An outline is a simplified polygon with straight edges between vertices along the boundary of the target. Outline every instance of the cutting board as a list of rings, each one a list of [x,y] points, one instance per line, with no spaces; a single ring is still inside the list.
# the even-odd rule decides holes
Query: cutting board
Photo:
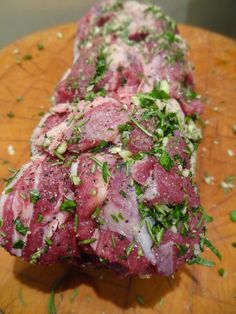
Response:
[[[236,42],[222,36],[203,30],[187,26],[180,26],[181,33],[187,40],[190,47],[190,58],[196,67],[195,74],[197,89],[203,96],[206,104],[205,113],[203,117],[205,121],[204,138],[198,153],[197,175],[202,201],[209,214],[214,216],[214,220],[209,226],[209,237],[224,257],[219,263],[209,251],[204,252],[204,257],[213,259],[217,266],[211,269],[200,266],[186,266],[174,276],[169,278],[156,277],[149,279],[142,279],[135,277],[120,279],[108,271],[101,269],[78,269],[70,266],[60,265],[49,267],[32,266],[12,256],[0,248],[0,313],[11,314],[42,314],[47,313],[50,291],[56,280],[60,281],[55,294],[55,302],[57,313],[102,314],[132,314],[168,313],[181,314],[189,313],[196,314],[206,313],[211,314],[236,314],[236,248],[231,245],[236,239],[236,224],[230,221],[229,212],[236,208],[236,187],[226,193],[219,185],[228,176],[236,175],[236,136],[231,128],[236,122]],[[72,64],[72,48],[75,35],[75,24],[68,24],[37,33],[11,44],[0,52],[0,178],[7,177],[9,167],[17,168],[29,160],[29,138],[33,129],[39,121],[41,113],[49,109],[49,99],[56,84],[64,72]],[[208,185],[205,181],[206,175],[214,177],[213,181]],[[218,268],[224,268],[225,276],[221,277],[218,273]],[[1,179],[1,189],[3,184]]]

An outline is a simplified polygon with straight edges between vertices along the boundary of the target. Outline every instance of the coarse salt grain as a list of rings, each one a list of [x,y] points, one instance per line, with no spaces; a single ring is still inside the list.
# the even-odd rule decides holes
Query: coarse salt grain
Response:
[[[234,155],[234,153],[232,149],[227,149],[227,153],[229,157],[233,157]]]
[[[9,155],[15,155],[15,150],[13,146],[14,145],[8,145],[7,150]]]

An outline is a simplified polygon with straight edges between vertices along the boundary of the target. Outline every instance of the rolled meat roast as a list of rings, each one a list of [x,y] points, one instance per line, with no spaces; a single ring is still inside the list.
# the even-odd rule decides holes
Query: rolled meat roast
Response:
[[[202,134],[194,122],[203,110],[203,105],[194,88],[192,72],[186,56],[186,44],[179,34],[176,24],[157,7],[136,2],[106,1],[91,9],[89,13],[79,21],[75,49],[74,62],[57,86],[52,107],[35,130],[32,137],[32,160],[9,178],[0,202],[0,244],[9,252],[31,263],[48,264],[65,261],[80,265],[88,264],[110,268],[122,275],[136,274],[141,276],[157,274],[170,275],[187,262],[197,261],[199,253],[203,250],[206,229],[204,221],[205,214],[200,203],[198,192],[193,180],[196,160],[196,150]]]

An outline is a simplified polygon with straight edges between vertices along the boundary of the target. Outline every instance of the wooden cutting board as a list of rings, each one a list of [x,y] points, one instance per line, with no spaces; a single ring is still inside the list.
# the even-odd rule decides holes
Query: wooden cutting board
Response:
[[[185,267],[172,278],[153,278],[149,280],[132,277],[121,280],[106,270],[83,270],[63,265],[48,267],[31,266],[0,249],[0,313],[47,314],[48,301],[53,284],[58,278],[62,278],[61,283],[56,291],[55,298],[57,313],[102,314],[130,314],[169,313],[182,314],[186,313],[231,314],[236,313],[236,249],[231,244],[236,241],[236,224],[230,221],[229,212],[236,208],[236,187],[227,193],[218,185],[228,176],[236,175],[236,137],[231,128],[236,121],[236,42],[222,36],[203,30],[187,26],[180,26],[181,33],[187,40],[191,49],[191,60],[196,66],[195,76],[198,90],[205,98],[206,108],[203,119],[208,121],[204,131],[204,139],[199,149],[198,158],[198,180],[200,187],[202,201],[209,214],[214,215],[214,222],[209,225],[209,237],[224,256],[222,262],[218,262],[210,252],[205,252],[204,257],[214,260],[217,264],[215,268],[211,269],[200,266]],[[39,121],[41,113],[49,109],[49,98],[52,94],[53,89],[63,73],[72,64],[72,48],[75,35],[75,24],[61,26],[37,33],[16,42],[0,51],[0,178],[7,177],[9,167],[17,168],[29,160],[29,138],[33,129]],[[215,178],[210,186],[203,181],[206,174]],[[226,277],[219,277],[218,268],[225,268]],[[140,304],[140,296],[144,300],[144,304]],[[231,153],[231,149],[235,155],[230,157]]]

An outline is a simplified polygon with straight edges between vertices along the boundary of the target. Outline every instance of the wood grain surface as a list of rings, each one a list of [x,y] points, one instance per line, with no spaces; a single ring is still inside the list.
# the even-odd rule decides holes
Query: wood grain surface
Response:
[[[217,264],[215,268],[211,269],[200,266],[186,266],[172,278],[164,278],[156,277],[148,280],[132,277],[120,280],[110,272],[103,270],[76,269],[70,266],[60,265],[49,267],[42,267],[29,265],[0,249],[0,313],[44,314],[48,312],[48,301],[53,284],[58,278],[62,278],[61,283],[56,290],[55,297],[57,313],[102,314],[135,314],[163,313],[183,314],[187,313],[228,314],[236,314],[236,248],[231,245],[236,239],[236,224],[230,221],[229,212],[236,208],[236,186],[226,193],[219,185],[227,176],[236,175],[236,137],[231,126],[236,123],[236,45],[234,41],[206,31],[182,25],[179,29],[190,45],[190,58],[196,67],[195,76],[198,90],[204,97],[207,106],[203,118],[208,121],[204,131],[204,139],[199,149],[197,178],[200,188],[202,201],[209,214],[214,215],[214,221],[209,226],[209,237],[221,252],[223,259],[220,263],[206,250],[204,257],[214,260]],[[17,168],[29,160],[29,138],[33,129],[39,121],[39,113],[47,111],[50,105],[49,100],[56,83],[72,61],[72,49],[75,32],[75,24],[69,24],[34,34],[11,45],[0,51],[0,178],[7,177],[9,167]],[[206,174],[214,177],[212,184],[205,184],[204,179]],[[226,277],[219,277],[218,268],[225,268]],[[38,49],[38,44],[43,44],[44,50]],[[144,304],[140,304],[140,296],[144,300]],[[1,190],[3,184],[1,179]]]

